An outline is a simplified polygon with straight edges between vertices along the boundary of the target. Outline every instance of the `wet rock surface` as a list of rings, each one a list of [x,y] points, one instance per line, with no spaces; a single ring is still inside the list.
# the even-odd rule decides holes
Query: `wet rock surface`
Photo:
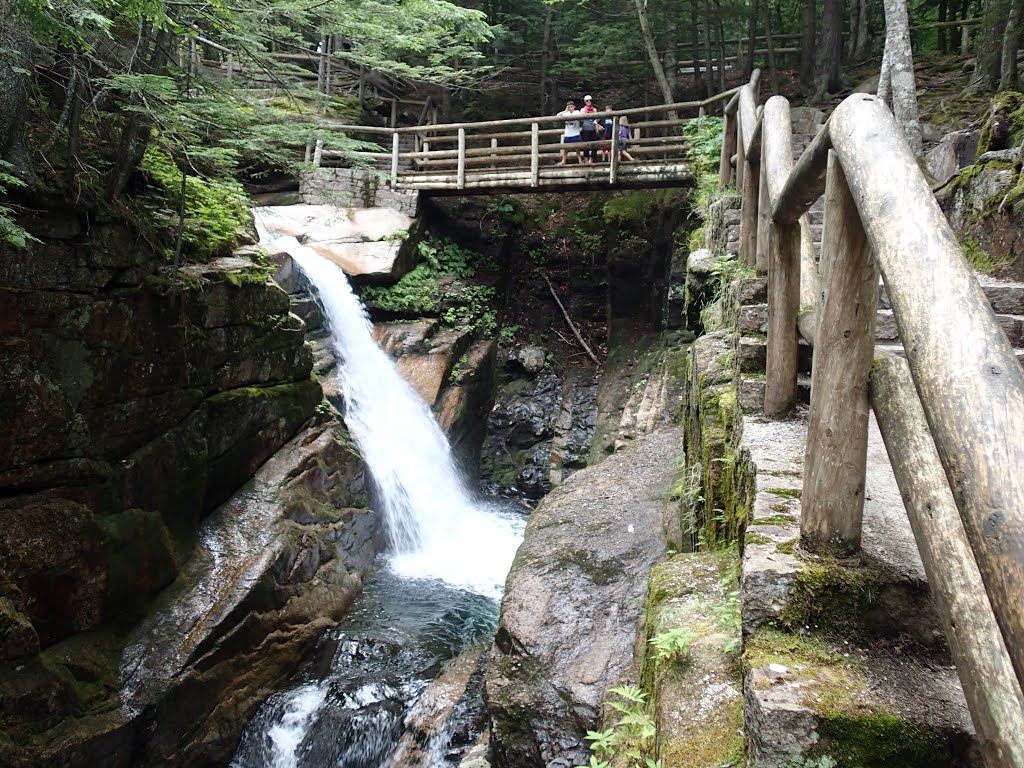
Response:
[[[667,493],[674,479],[673,458],[679,450],[681,434],[675,427],[658,430],[593,467],[577,472],[549,495],[531,517],[524,542],[510,571],[485,685],[495,766],[517,767],[585,765],[590,756],[584,733],[596,726],[606,690],[635,672],[634,651],[649,569],[664,556],[665,543],[662,525]]]
[[[218,601],[225,613],[167,633],[195,644],[179,659],[174,684],[153,684],[151,697],[122,707],[121,657],[130,627],[152,609],[153,597],[172,582],[180,589],[192,579],[195,547],[216,518],[246,517],[248,506],[236,497],[232,511],[209,516],[312,418],[322,397],[300,318],[290,313],[288,295],[268,278],[269,269],[251,248],[202,264],[184,264],[176,276],[133,230],[118,222],[85,221],[86,215],[56,211],[32,224],[43,241],[0,259],[1,401],[9,417],[0,429],[0,728],[0,763],[7,765],[140,765],[172,760],[186,731],[193,737],[194,765],[221,755],[269,679],[282,674],[320,630],[320,609],[352,593],[358,582],[333,570],[338,550],[368,540],[363,513],[328,519],[301,516],[259,529],[274,540],[258,562],[240,562],[232,598]],[[337,464],[319,486],[299,457],[317,453],[327,462],[338,456],[320,441],[323,425],[302,444],[274,465],[281,473],[273,493],[293,494],[310,503],[339,486],[354,490],[363,481]],[[327,589],[331,596],[299,598],[307,590]],[[270,660],[260,673],[248,667],[263,657]],[[357,493],[344,507],[366,503]]]
[[[251,482],[205,520],[195,554],[184,564],[175,585],[163,592],[144,617],[126,637],[111,628],[77,635],[46,649],[43,664],[29,663],[5,669],[0,677],[0,707],[6,731],[20,735],[16,742],[0,744],[0,761],[11,766],[209,766],[222,764],[230,756],[244,725],[261,700],[288,678],[325,630],[340,617],[356,595],[381,543],[378,517],[361,506],[367,502],[363,467],[336,434],[336,423],[304,430],[262,467]]]
[[[495,404],[487,419],[487,431],[482,450],[482,473],[485,483],[499,491],[536,499],[542,496],[575,470],[586,466],[596,425],[597,385],[593,375],[586,371],[573,371],[563,379],[551,371],[543,371],[534,377],[513,377],[499,386],[495,396]],[[520,365],[514,362],[513,371]]]

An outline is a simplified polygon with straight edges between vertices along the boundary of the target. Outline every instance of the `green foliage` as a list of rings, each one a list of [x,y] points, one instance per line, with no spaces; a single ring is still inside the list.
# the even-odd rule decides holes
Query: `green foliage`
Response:
[[[205,179],[200,176],[185,174],[184,228],[182,234],[184,253],[196,261],[207,261],[211,258],[229,251],[237,242],[249,221],[247,197],[238,183],[226,178]],[[179,213],[168,206],[177,205],[175,198],[180,196],[182,175],[169,152],[152,144],[145,152],[142,163],[143,171],[155,188],[137,197],[138,204],[151,213],[155,222],[169,234],[177,231]],[[173,236],[164,241],[170,243],[165,251],[169,257],[174,251]]]
[[[465,367],[468,361],[468,355],[463,353],[453,366],[448,376],[448,384],[453,386],[459,383],[462,376],[465,371]]]
[[[648,642],[653,648],[653,656],[658,662],[666,663],[678,660],[684,663],[689,662],[689,644],[694,639],[694,635],[683,628],[677,627],[655,635]]]
[[[687,121],[683,128],[683,133],[689,145],[689,152],[693,162],[693,169],[696,187],[693,199],[695,208],[699,210],[705,210],[709,199],[718,190],[718,169],[722,144],[723,122],[721,118],[708,116]]]
[[[602,207],[601,214],[605,224],[617,226],[630,226],[637,229],[641,229],[647,226],[649,218],[653,213],[665,209],[681,206],[684,202],[687,195],[686,190],[675,188],[658,190],[643,190],[619,192],[612,196]]]
[[[38,241],[33,236],[18,225],[14,219],[15,211],[10,206],[0,205],[0,240],[16,247],[25,247],[29,241]],[[15,188],[27,186],[25,182],[9,173],[14,168],[11,164],[0,159],[0,194],[6,194],[9,188]]]
[[[505,347],[511,346],[515,341],[517,335],[521,328],[518,324],[504,325],[500,331],[498,337],[498,342],[500,346]]]
[[[724,642],[724,650],[729,653],[736,653],[740,650],[741,640],[741,613],[740,590],[735,578],[731,578],[723,582],[724,599],[713,606],[712,611],[717,623]]]
[[[437,314],[446,325],[460,331],[488,337],[492,336],[497,326],[497,312],[492,305],[498,292],[491,286],[465,282],[475,275],[481,256],[448,240],[425,240],[417,244],[421,262],[392,286],[375,286],[363,288],[361,296],[364,302],[380,310],[409,314]]]
[[[649,711],[646,693],[638,687],[626,684],[610,690],[619,698],[608,702],[609,707],[620,715],[612,727],[603,731],[591,731],[586,734],[586,739],[591,742],[591,748],[594,753],[589,763],[589,767],[609,765],[612,761],[626,768],[661,768],[662,762],[651,757],[655,752],[657,729],[653,718]]]

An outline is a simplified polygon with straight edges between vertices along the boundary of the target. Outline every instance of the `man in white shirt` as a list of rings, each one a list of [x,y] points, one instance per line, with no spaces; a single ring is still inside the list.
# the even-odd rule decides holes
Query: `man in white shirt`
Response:
[[[578,143],[580,140],[581,127],[579,119],[567,121],[566,120],[562,140],[563,145],[567,144]],[[577,116],[574,101],[570,100],[567,103],[564,111],[560,112],[557,116]],[[567,153],[566,149],[561,150],[561,160],[557,165],[565,165]],[[582,159],[580,151],[577,148],[576,152],[577,162],[582,164]]]

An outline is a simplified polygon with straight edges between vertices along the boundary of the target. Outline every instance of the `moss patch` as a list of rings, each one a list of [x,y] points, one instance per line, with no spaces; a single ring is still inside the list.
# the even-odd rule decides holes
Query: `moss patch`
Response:
[[[827,714],[819,720],[820,754],[830,754],[837,762],[837,768],[889,768],[894,765],[903,768],[930,768],[949,764],[949,755],[937,738],[917,725],[888,712],[881,712],[866,715],[854,716],[837,713]]]
[[[819,558],[812,562],[803,562],[801,571],[797,574],[794,587],[780,617],[780,623],[791,630],[806,626],[819,628],[823,631],[845,637],[863,637],[869,633],[870,613],[878,602],[886,580],[879,571],[871,567],[859,565],[847,565],[831,558]]]
[[[724,704],[708,716],[703,728],[687,734],[687,738],[664,740],[659,755],[665,765],[675,768],[704,768],[723,765],[738,766],[743,764],[744,746],[742,734],[743,717],[742,712],[742,699]]]

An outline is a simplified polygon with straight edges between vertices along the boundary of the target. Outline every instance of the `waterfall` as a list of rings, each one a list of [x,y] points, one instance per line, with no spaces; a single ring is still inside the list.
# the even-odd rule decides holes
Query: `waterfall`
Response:
[[[522,533],[508,520],[489,513],[470,496],[456,467],[449,444],[427,405],[399,374],[391,360],[374,339],[370,321],[341,267],[289,236],[277,237],[260,227],[261,243],[273,241],[290,255],[314,287],[331,331],[345,403],[344,418],[370,471],[385,518],[390,542],[388,561],[393,571],[407,578],[433,578],[498,599]]]

